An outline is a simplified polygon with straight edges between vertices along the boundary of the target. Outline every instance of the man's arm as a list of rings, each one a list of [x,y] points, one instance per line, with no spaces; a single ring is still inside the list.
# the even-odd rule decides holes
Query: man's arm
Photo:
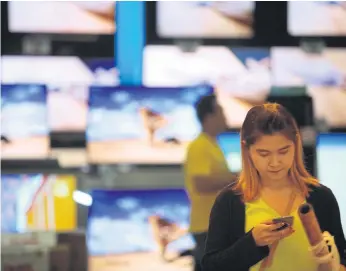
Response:
[[[200,193],[214,193],[219,191],[236,180],[237,176],[231,172],[227,172],[218,174],[212,173],[211,166],[212,168],[212,162],[209,153],[205,149],[198,146],[192,146],[188,151],[187,158],[185,162],[185,168],[186,172],[190,177],[194,187]]]

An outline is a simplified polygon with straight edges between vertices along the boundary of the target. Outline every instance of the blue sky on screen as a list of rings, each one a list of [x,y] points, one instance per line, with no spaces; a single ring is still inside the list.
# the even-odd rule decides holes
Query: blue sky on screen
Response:
[[[139,113],[140,107],[145,107],[157,113],[161,114],[168,119],[169,124],[158,131],[157,138],[163,138],[174,137],[183,140],[192,140],[200,130],[200,126],[196,118],[194,106],[196,102],[201,96],[212,93],[212,89],[207,86],[201,86],[199,87],[161,88],[148,88],[134,87],[130,88],[92,87],[90,90],[87,137],[89,141],[116,140],[140,138],[144,131]]]
[[[1,93],[2,105],[5,105],[9,103],[14,103],[29,102],[34,103],[45,104],[46,102],[46,90],[45,86],[41,85],[27,85],[21,84],[23,85],[1,85]]]
[[[47,95],[46,88],[41,85],[1,85],[2,90],[1,93],[1,108],[2,134],[13,138],[20,137],[47,135],[49,131],[47,116],[47,107],[46,103]]]

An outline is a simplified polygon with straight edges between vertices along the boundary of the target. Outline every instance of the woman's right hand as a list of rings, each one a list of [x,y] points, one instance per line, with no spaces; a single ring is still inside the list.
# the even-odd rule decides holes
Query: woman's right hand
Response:
[[[293,228],[290,226],[286,227],[286,228],[279,231],[274,231],[285,225],[282,223],[278,223],[274,224],[270,222],[264,222],[252,228],[252,234],[254,239],[257,246],[266,246],[271,245],[275,242],[285,238],[293,234],[294,232]]]

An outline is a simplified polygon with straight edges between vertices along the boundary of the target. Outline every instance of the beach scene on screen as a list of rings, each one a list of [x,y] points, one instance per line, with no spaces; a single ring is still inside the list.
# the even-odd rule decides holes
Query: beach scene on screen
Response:
[[[208,86],[195,86],[197,87],[163,88],[120,87],[116,88],[108,87],[91,87],[90,92],[87,135],[89,160],[93,163],[117,163],[152,164],[174,164],[181,163],[184,159],[187,146],[200,132],[201,128],[195,112],[195,104],[201,96],[207,95],[213,92],[212,88]]]
[[[157,10],[156,16],[157,20],[157,32],[160,37],[167,38],[190,38],[194,37],[207,38],[250,38],[253,34],[253,28],[255,1],[197,1],[159,1],[156,8]]]
[[[1,84],[1,159],[43,159],[48,157],[49,145],[49,132],[47,104],[47,94],[45,86],[41,85],[7,85]]]
[[[88,249],[90,257],[91,271],[106,270],[116,267],[122,271],[143,269],[144,265],[146,270],[189,270],[191,267],[191,257],[188,256],[182,257],[177,256],[181,253],[194,247],[194,243],[188,231],[189,219],[189,202],[186,194],[183,189],[160,189],[156,190],[126,190],[122,191],[108,190],[96,190],[92,192],[93,203],[90,208],[89,214],[87,235]],[[166,221],[167,225],[174,225],[174,229],[170,234],[179,233],[174,242],[171,242],[166,249],[166,261],[160,257],[159,244],[157,241],[157,229],[151,221],[154,216]]]

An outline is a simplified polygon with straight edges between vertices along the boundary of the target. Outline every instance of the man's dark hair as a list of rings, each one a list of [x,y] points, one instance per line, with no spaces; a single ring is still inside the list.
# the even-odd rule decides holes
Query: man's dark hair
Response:
[[[203,124],[204,121],[207,116],[215,112],[216,100],[216,96],[213,94],[210,95],[202,96],[197,102],[195,106],[196,110],[197,117],[201,124]]]

